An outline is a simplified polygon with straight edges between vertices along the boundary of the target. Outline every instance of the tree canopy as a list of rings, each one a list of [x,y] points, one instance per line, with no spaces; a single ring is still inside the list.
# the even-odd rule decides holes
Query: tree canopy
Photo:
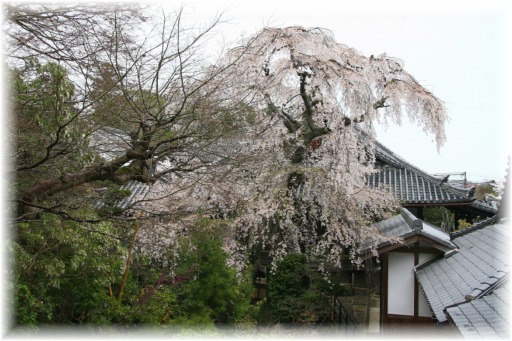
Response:
[[[16,70],[15,110],[17,149],[15,157],[17,179],[21,179],[17,195],[18,219],[33,218],[37,212],[50,211],[71,217],[75,216],[76,210],[66,208],[66,202],[49,203],[60,194],[102,181],[122,184],[133,180],[145,183],[154,183],[160,178],[177,174],[181,177],[203,171],[205,165],[212,166],[213,161],[227,157],[216,144],[232,135],[241,133],[234,119],[248,106],[240,97],[248,93],[240,93],[230,64],[218,65],[205,64],[198,50],[212,29],[220,23],[220,17],[202,29],[184,26],[179,12],[148,24],[146,36],[138,37],[132,27],[144,24],[145,18],[133,9],[84,7],[72,8],[42,5],[34,6],[8,7],[7,31],[11,39],[9,61]],[[33,139],[28,128],[35,124],[41,133],[37,139]],[[79,168],[66,167],[70,158],[80,159]],[[72,131],[79,132],[71,137]],[[33,43],[39,40],[45,44]],[[83,51],[91,52],[83,56]]]
[[[444,124],[447,118],[442,102],[420,84],[404,70],[402,61],[385,55],[365,57],[353,49],[336,42],[329,31],[317,28],[290,27],[286,28],[265,28],[247,41],[248,49],[238,64],[245,70],[240,82],[255,92],[257,121],[269,127],[251,141],[252,150],[268,157],[255,168],[254,181],[246,181],[242,187],[247,194],[247,208],[238,218],[238,232],[243,244],[257,243],[269,245],[277,253],[300,252],[327,257],[330,262],[341,265],[341,255],[349,253],[355,261],[360,243],[376,232],[368,225],[396,208],[396,201],[381,191],[373,191],[365,185],[365,175],[373,171],[374,157],[374,125],[376,121],[391,121],[399,123],[405,114],[421,124],[426,132],[433,134],[440,147],[444,140]]]

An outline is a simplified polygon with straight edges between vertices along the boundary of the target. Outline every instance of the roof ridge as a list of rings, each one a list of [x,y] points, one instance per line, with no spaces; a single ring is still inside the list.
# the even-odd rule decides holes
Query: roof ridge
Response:
[[[490,205],[486,202],[482,200],[475,199],[471,204],[471,206],[475,207],[483,211],[485,211],[491,213],[497,214],[499,210],[499,207],[498,209]]]
[[[401,214],[404,219],[414,232],[415,231],[421,231],[423,228],[423,222],[415,216],[408,210],[405,208],[401,208]]]
[[[380,142],[376,140],[374,140],[375,146],[375,153],[380,152],[382,153],[380,154],[387,154],[389,155],[384,155],[387,159],[391,159],[392,162],[397,166],[403,167],[403,163],[406,161],[401,158],[401,157],[397,155],[393,152],[387,147],[385,146]]]
[[[469,227],[460,231],[458,231],[450,233],[450,239],[452,240],[459,237],[473,232],[477,230],[482,229],[488,226],[495,224],[497,220],[496,218],[498,217],[494,216],[493,216],[477,223],[476,223]]]
[[[386,152],[395,158],[403,164],[408,166],[408,168],[411,168],[416,171],[431,178],[433,180],[439,180],[439,179],[431,175],[425,171],[424,171],[416,166],[413,165],[397,154],[392,151],[387,147],[382,144],[381,142],[377,141],[375,141],[376,145],[376,147],[380,147]]]
[[[413,165],[395,153],[385,146],[379,141],[375,140],[375,149],[376,153],[379,148],[383,150],[385,153],[390,154],[391,157],[395,158],[398,162],[403,168],[407,168],[416,173],[427,178],[429,180],[436,183],[441,187],[448,191],[453,192],[459,195],[466,196],[469,191],[456,188],[446,183],[441,183],[441,180],[414,165]]]

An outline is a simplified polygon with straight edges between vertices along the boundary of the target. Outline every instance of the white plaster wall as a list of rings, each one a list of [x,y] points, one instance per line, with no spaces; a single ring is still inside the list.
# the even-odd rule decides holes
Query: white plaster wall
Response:
[[[387,313],[390,314],[414,316],[414,274],[413,270],[414,264],[414,254],[410,253],[390,252],[388,255],[388,309]]]

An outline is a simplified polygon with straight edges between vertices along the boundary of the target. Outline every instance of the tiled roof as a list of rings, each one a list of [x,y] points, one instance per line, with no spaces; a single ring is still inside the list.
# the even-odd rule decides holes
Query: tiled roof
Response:
[[[438,228],[415,217],[409,210],[402,208],[400,214],[394,216],[374,224],[378,231],[381,237],[372,240],[365,243],[362,249],[366,250],[371,247],[382,248],[396,242],[397,238],[401,240],[417,235],[425,237],[442,245],[446,251],[457,248],[450,240],[450,235]]]
[[[507,286],[503,286],[493,292],[493,293],[475,300],[452,307],[447,309],[450,318],[460,331],[463,337],[468,338],[510,338],[510,325],[508,317],[509,309],[508,309],[510,293]]]
[[[468,196],[466,190],[459,189],[451,186],[446,183],[442,183],[442,179],[437,178],[430,175],[407,162],[392,152],[381,144],[377,142],[375,144],[375,153],[377,172],[367,175],[366,184],[373,188],[386,188],[392,192],[396,197],[406,205],[423,204],[470,203],[473,199]]]
[[[508,258],[510,254],[508,242],[509,234],[504,224],[497,224],[489,225],[481,224],[452,236],[452,242],[459,248],[458,252],[450,256],[420,265],[416,269],[416,275],[428,302],[436,318],[440,322],[448,321],[444,311],[449,306],[466,302],[466,299],[477,298],[501,282],[509,271]]]
[[[146,184],[136,181],[130,181],[120,187],[120,190],[129,190],[130,194],[124,198],[117,204],[121,209],[125,209],[129,208],[132,204],[138,200],[142,200],[142,199],[149,191],[150,185]]]
[[[109,204],[116,206],[122,210],[130,209],[132,205],[137,202],[144,199],[144,198],[148,193],[151,187],[147,184],[142,183],[138,181],[132,180],[118,188],[121,191],[129,191],[129,195]],[[101,209],[105,204],[104,199],[100,199],[94,206],[95,209]]]
[[[484,201],[478,200],[476,200],[471,203],[471,207],[473,207],[478,209],[481,211],[487,212],[493,214],[497,214],[498,210],[497,208],[488,203]]]

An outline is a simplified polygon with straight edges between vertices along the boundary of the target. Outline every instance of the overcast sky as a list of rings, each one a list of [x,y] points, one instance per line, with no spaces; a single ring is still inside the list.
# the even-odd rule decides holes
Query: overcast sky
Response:
[[[224,0],[189,0],[185,2],[185,15],[199,21],[206,20],[221,12],[231,23],[221,26],[222,34],[229,40],[235,40],[243,34],[253,34],[265,26],[282,27],[296,25],[307,27],[323,27],[332,31],[337,41],[356,49],[366,56],[384,53],[403,60],[407,71],[445,103],[450,119],[446,129],[447,141],[438,153],[432,137],[424,134],[420,128],[410,124],[399,127],[391,127],[379,133],[378,140],[406,160],[429,173],[466,172],[469,180],[478,181],[489,179],[502,180],[507,167],[509,119],[510,108],[510,23],[511,18],[509,1],[456,1],[452,0],[434,1],[373,1],[317,0],[299,1],[257,0],[246,1]],[[179,8],[181,1],[172,0],[167,2]]]

